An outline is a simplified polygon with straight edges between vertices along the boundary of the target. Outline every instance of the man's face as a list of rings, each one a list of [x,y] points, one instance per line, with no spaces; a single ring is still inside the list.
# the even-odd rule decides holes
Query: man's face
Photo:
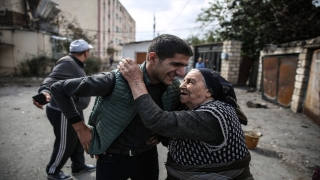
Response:
[[[85,60],[83,61],[86,61],[88,59],[89,55],[89,50],[86,50],[84,54]]]
[[[188,65],[188,61],[190,57],[185,55],[179,54],[174,54],[176,55],[172,58],[166,58],[165,60],[161,61],[159,59],[156,55],[156,54],[151,52],[149,55],[149,62],[148,62],[151,67],[150,72],[148,68],[148,76],[149,74],[150,82],[153,84],[162,83],[166,85],[171,85],[173,81],[176,76],[181,76],[182,78],[185,74],[185,73],[184,67]]]
[[[207,101],[211,99],[211,95],[207,88],[205,86],[202,74],[198,71],[190,71],[185,77],[182,84],[179,86],[181,94],[180,97],[180,102],[186,105],[189,109],[193,109],[197,106],[202,104]]]

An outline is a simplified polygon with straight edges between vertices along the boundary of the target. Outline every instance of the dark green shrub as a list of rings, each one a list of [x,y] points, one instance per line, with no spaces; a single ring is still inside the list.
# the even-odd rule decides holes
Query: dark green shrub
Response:
[[[51,58],[44,54],[41,54],[37,56],[32,56],[32,58],[28,59],[25,61],[20,63],[20,71],[22,75],[27,76],[42,76],[47,74],[46,71],[48,67],[51,69],[56,61],[55,59]]]
[[[95,74],[99,72],[100,72],[101,66],[102,64],[100,58],[96,57],[89,57],[87,61],[86,60],[84,69],[87,75],[90,75]]]

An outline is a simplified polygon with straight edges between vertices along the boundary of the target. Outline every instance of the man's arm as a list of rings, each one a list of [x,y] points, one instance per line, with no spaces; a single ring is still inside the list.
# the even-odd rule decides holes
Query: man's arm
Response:
[[[92,135],[91,128],[90,130],[82,120],[78,111],[77,110],[72,98],[73,94],[78,97],[101,96],[105,95],[113,91],[115,78],[113,73],[109,72],[99,74],[95,75],[81,78],[70,79],[62,81],[58,81],[51,86],[51,92],[59,108],[73,126],[75,130],[78,134],[80,140],[86,152],[88,152]]]
[[[41,93],[43,93],[45,95],[47,103],[48,101],[49,103],[51,99],[51,95],[50,88],[52,84],[60,80],[74,78],[74,76],[72,72],[74,72],[73,65],[68,61],[58,61],[55,66],[51,73],[47,76],[41,84],[38,90],[39,95]],[[33,99],[33,104],[42,110],[44,105],[39,104],[39,103],[34,100]]]
[[[44,80],[41,84],[38,91],[39,93],[44,92],[50,93],[50,89],[51,85],[60,80],[62,80],[74,78],[74,73],[73,75],[74,69],[74,67],[72,63],[68,61],[64,61],[60,60],[62,61],[58,61],[52,71]]]

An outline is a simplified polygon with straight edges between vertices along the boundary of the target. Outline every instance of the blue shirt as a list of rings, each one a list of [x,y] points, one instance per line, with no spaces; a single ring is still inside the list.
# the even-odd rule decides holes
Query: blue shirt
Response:
[[[198,61],[195,66],[197,68],[205,68],[205,64],[202,62],[199,63]]]

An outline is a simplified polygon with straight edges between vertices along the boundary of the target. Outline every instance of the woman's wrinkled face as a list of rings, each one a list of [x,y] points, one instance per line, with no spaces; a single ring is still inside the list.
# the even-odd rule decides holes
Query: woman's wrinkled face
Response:
[[[213,99],[209,91],[205,86],[203,77],[200,71],[195,70],[191,70],[185,77],[182,84],[180,86],[180,93],[181,91],[180,99],[181,103],[185,104],[189,109],[194,109],[195,107],[200,105],[208,101]]]

